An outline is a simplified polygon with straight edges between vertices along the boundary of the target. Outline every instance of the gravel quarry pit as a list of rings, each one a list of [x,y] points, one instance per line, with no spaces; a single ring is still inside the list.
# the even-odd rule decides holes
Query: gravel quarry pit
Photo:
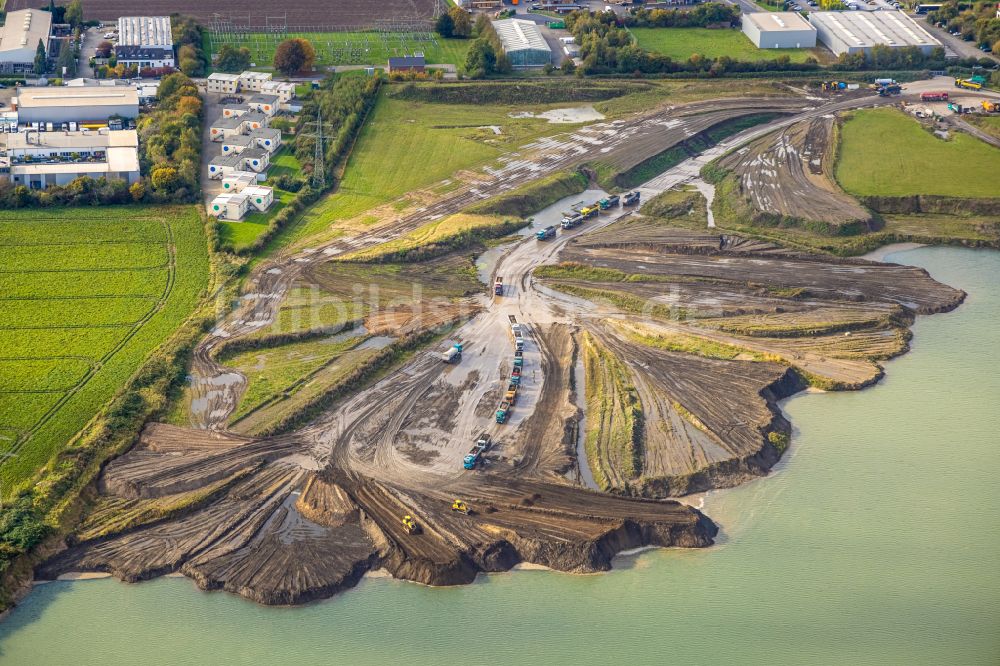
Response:
[[[461,186],[432,201],[414,196],[420,208],[386,211],[363,229],[261,262],[247,278],[247,295],[196,348],[190,394],[199,402],[188,427],[150,423],[134,448],[105,466],[94,508],[62,552],[37,571],[45,579],[69,571],[102,571],[132,582],[180,571],[205,589],[223,589],[265,604],[295,604],[329,596],[354,585],[367,572],[383,568],[398,578],[434,585],[468,584],[481,572],[504,571],[524,561],[570,572],[605,571],[617,552],[645,546],[707,547],[719,531],[708,516],[668,497],[735,484],[767,473],[786,447],[789,428],[775,402],[813,381],[854,389],[878,380],[878,360],[905,351],[909,324],[917,314],[948,311],[965,295],[936,282],[919,269],[798,254],[766,243],[704,231],[679,231],[629,209],[615,208],[546,242],[529,237],[504,246],[491,276],[504,276],[505,294],[495,298],[485,285],[468,299],[476,305],[461,322],[394,356],[370,376],[282,434],[252,437],[231,433],[227,425],[246,386],[214,358],[224,342],[251,337],[274,322],[291,287],[321,277],[332,258],[396,239],[433,220],[553,172],[586,164],[597,153],[626,168],[726,118],[780,108],[789,116],[730,139],[743,142],[831,111],[812,100],[782,98],[684,105],[620,121],[593,123],[535,143],[491,168],[461,177]],[[637,439],[638,475],[618,474],[619,483],[598,493],[573,481],[581,391],[573,370],[584,334],[594,337],[622,363],[642,405],[644,424]],[[509,316],[525,328],[523,384],[510,421],[498,425],[492,415],[513,363]],[[696,177],[699,161],[692,158],[641,187],[644,199]],[[496,442],[475,470],[465,470],[461,461],[481,432]],[[464,344],[461,363],[444,364],[439,354],[453,342]],[[412,515],[421,529],[413,535],[403,528],[402,516]],[[470,505],[471,516],[450,511],[456,497]],[[832,104],[833,109],[878,101],[861,98]],[[601,427],[598,419],[586,419],[585,428]]]

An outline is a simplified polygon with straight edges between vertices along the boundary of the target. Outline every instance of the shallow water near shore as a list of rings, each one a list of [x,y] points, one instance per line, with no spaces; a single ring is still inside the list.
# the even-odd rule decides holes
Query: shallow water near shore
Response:
[[[770,477],[733,490],[708,493],[702,509],[721,525],[720,545],[704,550],[655,550],[617,559],[610,574],[578,576],[537,569],[481,577],[472,586],[436,589],[369,576],[358,587],[327,601],[293,609],[263,607],[228,594],[201,592],[187,579],[165,578],[130,586],[114,579],[59,581],[40,586],[0,624],[0,664],[229,664],[233,663],[360,664],[626,663],[855,664],[996,664],[1000,657],[1000,449],[1000,252],[955,248],[922,248],[889,255],[886,260],[923,266],[937,279],[970,292],[966,303],[954,312],[917,319],[911,353],[887,364],[887,377],[878,386],[856,393],[802,393],[783,404],[796,429],[789,453]]]

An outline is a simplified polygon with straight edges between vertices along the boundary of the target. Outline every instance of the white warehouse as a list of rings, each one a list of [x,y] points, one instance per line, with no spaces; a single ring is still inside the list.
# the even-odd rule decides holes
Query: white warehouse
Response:
[[[812,48],[816,46],[817,36],[817,29],[811,25],[799,14],[795,12],[757,12],[742,14],[742,30],[753,43],[759,48],[765,49],[780,48]]]
[[[941,43],[901,11],[881,11],[877,12],[860,11],[856,12],[814,12],[809,15],[809,20],[816,29],[819,41],[826,45],[834,54],[839,55],[846,53],[869,52],[876,45],[881,45],[891,48],[916,47],[928,56],[934,48],[940,47]]]

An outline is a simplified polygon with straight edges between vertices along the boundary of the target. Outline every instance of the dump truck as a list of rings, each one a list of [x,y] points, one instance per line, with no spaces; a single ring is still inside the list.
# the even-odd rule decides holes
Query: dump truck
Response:
[[[512,335],[516,337],[522,330],[521,325],[517,321],[515,315],[508,315],[508,319]]]
[[[932,101],[947,101],[949,97],[948,93],[943,91],[938,91],[936,92],[927,92],[921,93],[920,97],[921,101],[927,102]]]
[[[512,383],[508,385],[507,390],[505,394],[505,400],[509,401],[512,405],[516,404],[518,385]]]
[[[881,86],[878,90],[878,95],[884,97],[892,96],[901,94],[902,90],[901,86],[897,84],[888,84],[890,85]]]
[[[954,86],[961,88],[973,90],[980,90],[984,86],[980,82],[969,79],[962,79],[956,78]]]
[[[477,440],[463,460],[463,467],[468,470],[474,469],[490,446],[490,438],[488,434],[484,433]]]
[[[504,399],[500,404],[496,412],[496,421],[499,425],[505,423],[509,417],[512,407],[511,403]]]
[[[588,206],[580,209],[580,214],[584,220],[589,219],[597,216],[600,210],[598,206],[590,207],[592,206]]]
[[[583,216],[578,213],[564,216],[561,222],[561,227],[565,230],[574,228],[580,225],[583,221]]]
[[[988,113],[995,113],[1000,112],[1000,102],[992,102],[988,100],[983,100],[981,103],[983,110]]]
[[[419,525],[418,525],[411,515],[405,515],[402,519],[402,523],[403,527],[407,534],[415,534],[419,533],[420,529]]]
[[[497,276],[494,285],[494,294],[497,296],[502,296],[504,291],[503,278],[502,276]]]
[[[613,195],[606,198],[600,200],[599,205],[602,210],[607,210],[613,207],[619,206],[620,202],[620,197],[617,195]]]
[[[536,239],[540,241],[547,240],[556,237],[556,226],[551,225],[539,231],[536,234]]]
[[[514,345],[515,351],[522,351],[524,347],[524,340],[522,335],[519,333],[514,336]]]
[[[515,366],[512,371],[510,383],[516,386],[519,386],[521,382],[521,368],[516,366]]]
[[[454,345],[441,355],[442,359],[445,363],[456,363],[461,360],[462,350],[462,345],[457,343]]]
[[[627,206],[632,206],[638,204],[640,201],[641,194],[638,190],[636,191],[630,192],[624,195],[622,199],[622,205]]]
[[[515,350],[514,357],[514,362],[513,360],[514,367],[523,367],[523,351],[519,350]]]

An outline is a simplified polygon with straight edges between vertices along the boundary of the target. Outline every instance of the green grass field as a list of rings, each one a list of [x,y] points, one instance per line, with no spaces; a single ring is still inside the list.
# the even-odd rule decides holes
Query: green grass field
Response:
[[[445,39],[433,34],[397,32],[384,35],[374,32],[351,32],[323,33],[318,32],[281,35],[258,33],[229,36],[225,39],[212,37],[208,39],[213,54],[226,42],[239,47],[245,46],[251,51],[252,61],[257,67],[271,67],[277,45],[283,40],[289,38],[303,38],[311,42],[317,53],[316,66],[344,65],[364,65],[385,66],[389,57],[408,55],[423,51],[428,64],[454,64],[460,67],[464,64],[467,52],[472,40],[464,39]]]
[[[953,131],[950,140],[942,140],[924,129],[918,121],[894,109],[878,109],[855,112],[844,122],[835,171],[837,180],[846,191],[857,196],[902,196],[920,194],[973,198],[1000,196],[997,174],[1000,170],[1000,150],[963,133]]]
[[[810,57],[818,57],[814,49],[758,49],[741,31],[732,29],[680,28],[632,28],[631,32],[639,45],[645,50],[662,54],[679,61],[686,61],[695,53],[707,58],[715,58],[727,56],[735,60],[747,61],[770,60],[783,56],[788,56],[792,62],[803,62]]]
[[[196,207],[129,207],[125,208],[5,211],[0,222],[0,453],[7,454],[0,462],[0,480],[5,495],[39,468],[86,424],[152,351],[191,314],[208,282],[208,256],[202,220]]]
[[[481,166],[536,138],[569,130],[573,126],[553,124],[538,118],[511,118],[508,114],[528,107],[481,106],[422,103],[395,99],[383,93],[362,130],[337,191],[319,202],[279,236],[279,245],[284,246],[323,231],[335,222],[360,216],[367,211],[391,201],[409,192],[449,178],[458,171]],[[495,125],[501,127],[501,135],[494,134],[486,125]],[[533,106],[529,110],[542,110],[564,105]]]

